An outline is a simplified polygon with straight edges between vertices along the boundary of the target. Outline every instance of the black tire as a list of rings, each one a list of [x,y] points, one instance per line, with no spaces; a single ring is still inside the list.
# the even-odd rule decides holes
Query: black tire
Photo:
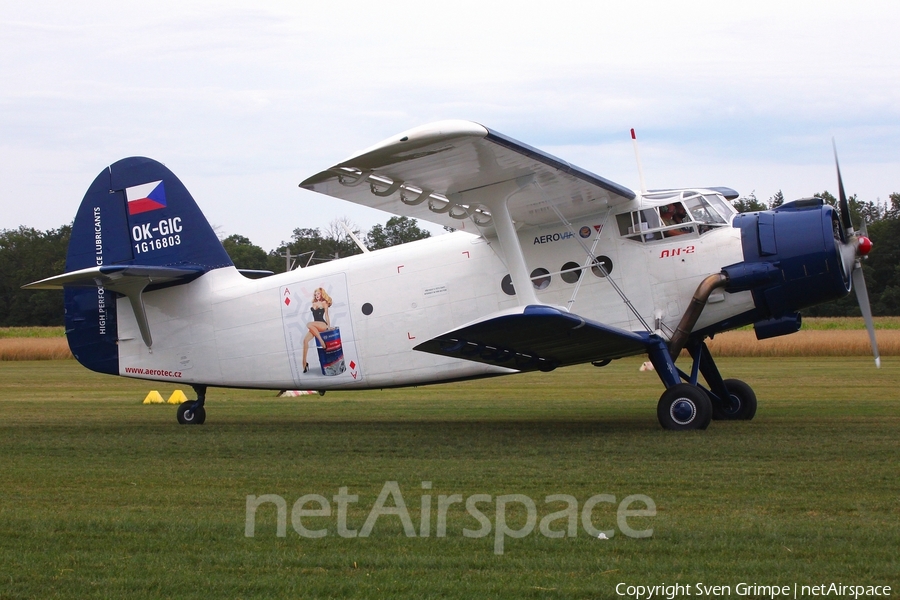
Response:
[[[706,393],[698,387],[685,383],[679,383],[665,391],[660,398],[657,410],[658,420],[664,429],[681,431],[686,430],[707,429],[712,416],[712,404]]]
[[[201,425],[205,422],[205,408],[201,406],[192,411],[191,409],[195,401],[186,401],[179,405],[177,412],[177,419],[179,424],[188,425],[192,424]]]
[[[757,410],[757,399],[755,393],[750,386],[741,380],[733,379],[726,379],[724,383],[730,397],[727,402],[717,401],[713,402],[713,418],[719,420],[753,420]]]

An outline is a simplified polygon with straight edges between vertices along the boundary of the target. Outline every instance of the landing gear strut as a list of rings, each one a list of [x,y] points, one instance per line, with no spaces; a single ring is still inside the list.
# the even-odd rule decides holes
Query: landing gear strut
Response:
[[[204,405],[207,386],[203,385],[194,385],[193,388],[197,395],[197,399],[193,401],[189,400],[180,404],[177,410],[177,419],[179,424],[188,425],[192,424],[197,425],[202,425],[205,421],[206,415]]]
[[[675,430],[706,429],[711,419],[724,420],[750,420],[756,415],[757,399],[751,387],[742,381],[735,379],[724,380],[703,341],[694,341],[686,344],[693,361],[690,375],[676,368],[669,350],[660,339],[649,348],[650,357],[656,371],[667,388],[660,398],[657,409],[658,420],[664,429]],[[699,386],[698,377],[701,373],[710,389]]]

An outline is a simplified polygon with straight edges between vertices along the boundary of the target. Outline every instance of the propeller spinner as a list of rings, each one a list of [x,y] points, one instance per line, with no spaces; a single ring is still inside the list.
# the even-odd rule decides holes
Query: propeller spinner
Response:
[[[849,278],[866,325],[868,334],[875,359],[876,367],[880,368],[880,356],[875,335],[874,324],[868,295],[860,258],[871,252],[872,244],[869,238],[854,229],[850,216],[849,204],[844,190],[835,142],[832,140],[838,180],[838,189],[839,193],[838,206],[842,226],[846,235],[847,242],[844,246],[847,254],[852,254],[852,260],[846,262],[849,266]]]

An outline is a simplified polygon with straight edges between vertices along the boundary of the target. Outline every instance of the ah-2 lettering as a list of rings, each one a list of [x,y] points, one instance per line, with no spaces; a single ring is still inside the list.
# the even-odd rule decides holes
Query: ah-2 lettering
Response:
[[[689,254],[693,254],[695,251],[695,245],[690,245],[682,248],[666,249],[662,250],[659,257],[660,259],[664,258],[673,257]]]

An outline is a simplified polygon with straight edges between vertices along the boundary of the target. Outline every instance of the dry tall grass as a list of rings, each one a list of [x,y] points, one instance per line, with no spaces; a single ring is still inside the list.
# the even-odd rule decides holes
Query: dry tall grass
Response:
[[[793,334],[765,340],[757,340],[754,331],[732,331],[720,334],[707,342],[713,356],[744,357],[840,356],[871,356],[872,352],[867,332],[863,330],[802,330]],[[880,353],[883,357],[900,355],[900,330],[877,330],[876,337]]]
[[[55,338],[0,338],[0,361],[46,360],[73,359],[66,338],[62,337]]]
[[[733,331],[720,334],[707,342],[714,356],[733,357],[839,356],[871,356],[871,350],[866,330],[804,330],[794,334],[761,341],[757,340],[753,331]],[[53,360],[73,358],[65,338],[0,338],[0,361],[31,360]],[[880,353],[884,356],[900,356],[900,330],[877,330],[877,337]]]

